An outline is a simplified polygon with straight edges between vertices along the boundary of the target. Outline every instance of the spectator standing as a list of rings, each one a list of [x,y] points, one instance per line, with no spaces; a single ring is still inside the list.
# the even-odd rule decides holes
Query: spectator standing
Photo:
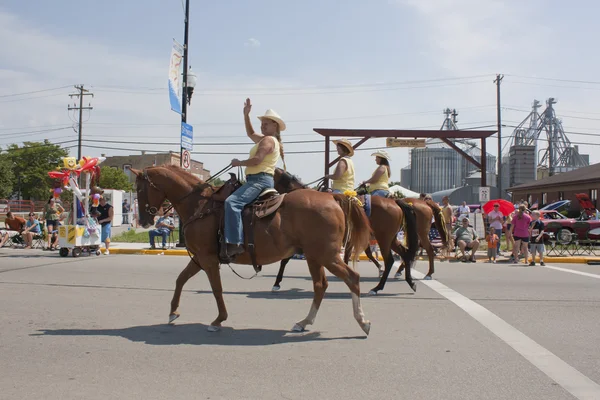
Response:
[[[486,239],[488,247],[488,261],[494,263],[496,263],[497,254],[496,249],[497,251],[497,245],[500,241],[498,235],[496,235],[494,227],[490,227],[489,233],[486,237]]]
[[[65,210],[60,204],[57,204],[55,199],[52,196],[48,201],[44,209],[44,214],[46,222],[46,226],[48,233],[48,249],[53,250],[52,237],[52,233],[58,229],[60,217]]]
[[[468,218],[470,212],[470,208],[467,206],[466,201],[463,201],[461,207],[460,205],[458,209],[459,213],[459,218],[458,216],[459,221],[461,221],[465,218]]]
[[[532,217],[532,221],[529,228],[530,247],[530,251],[532,256],[532,260],[529,265],[531,266],[535,266],[535,261],[536,251],[539,255],[540,259],[540,265],[543,266],[545,265],[544,260],[545,247],[543,242],[544,228],[544,223],[540,219],[540,211],[533,211],[531,215]]]
[[[529,231],[529,226],[532,220],[530,215],[526,213],[526,205],[521,204],[517,213],[512,220],[511,228],[511,232],[514,239],[513,252],[511,260],[513,262],[518,263],[519,250],[523,252],[525,259],[525,263],[527,263],[528,257]]]
[[[99,204],[96,210],[99,212],[98,221],[101,225],[101,241],[105,243],[105,255],[110,255],[109,249],[110,243],[112,222],[114,215],[114,211],[113,206],[109,204],[102,195],[99,200]]]
[[[123,224],[129,224],[129,220],[130,204],[129,204],[127,199],[124,199],[122,205]]]
[[[490,228],[494,228],[499,240],[497,242],[497,246],[496,251],[499,256],[500,254],[500,243],[502,236],[502,231],[504,219],[504,215],[499,209],[499,203],[495,203],[493,206],[493,210],[489,213],[487,217]]]

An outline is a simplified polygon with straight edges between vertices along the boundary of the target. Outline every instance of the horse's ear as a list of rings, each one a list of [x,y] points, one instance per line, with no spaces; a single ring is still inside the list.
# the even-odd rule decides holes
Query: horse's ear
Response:
[[[135,168],[130,168],[130,171],[138,177],[142,175],[143,173],[142,171],[134,169]]]
[[[237,177],[235,173],[231,173],[231,172],[229,173],[230,177],[229,181],[235,182],[237,181]]]

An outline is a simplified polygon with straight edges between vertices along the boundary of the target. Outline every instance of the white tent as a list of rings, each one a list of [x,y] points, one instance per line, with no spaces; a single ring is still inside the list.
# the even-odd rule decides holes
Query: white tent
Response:
[[[390,193],[402,193],[403,196],[409,198],[419,198],[419,193],[410,190],[399,185],[394,185],[389,188]]]

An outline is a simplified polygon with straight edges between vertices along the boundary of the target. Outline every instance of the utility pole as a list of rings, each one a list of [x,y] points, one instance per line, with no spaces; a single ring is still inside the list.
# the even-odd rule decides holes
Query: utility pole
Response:
[[[181,128],[183,128],[183,123],[187,123],[187,107],[188,103],[187,92],[188,57],[189,23],[189,9],[190,1],[186,0],[185,9],[184,34],[183,55],[183,73],[182,96],[182,106],[181,121],[182,123]],[[179,241],[176,246],[179,247],[186,247],[185,239],[183,229],[183,225],[181,220],[181,216],[179,216]],[[183,156],[184,148],[180,147],[180,167],[183,168]]]
[[[81,160],[82,154],[82,123],[83,110],[92,110],[91,104],[86,107],[83,106],[83,102],[84,96],[94,96],[93,93],[89,93],[89,90],[85,89],[83,85],[75,86],[79,93],[68,95],[72,98],[75,97],[79,97],[79,108],[75,104],[72,108],[69,104],[68,110],[79,110],[78,127],[78,156],[77,161]]]
[[[495,81],[497,88],[497,127],[498,141],[497,170],[497,186],[499,193],[499,197],[503,199],[502,184],[502,144],[501,140],[502,134],[501,106],[501,94],[500,90],[501,82],[504,77],[505,76],[501,74],[497,74]]]

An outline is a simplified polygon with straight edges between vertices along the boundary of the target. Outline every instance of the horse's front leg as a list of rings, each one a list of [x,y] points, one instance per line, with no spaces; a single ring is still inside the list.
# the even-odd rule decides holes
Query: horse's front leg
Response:
[[[182,290],[187,281],[199,272],[201,268],[199,262],[198,264],[197,259],[191,259],[185,269],[181,272],[176,281],[176,286],[173,297],[171,303],[171,308],[169,316],[169,323],[172,324],[181,315],[178,311]]]
[[[223,292],[218,259],[216,259],[203,262],[203,269],[206,273],[210,283],[213,294],[217,303],[218,311],[218,316],[207,329],[210,332],[215,332],[220,330],[222,322],[226,320],[228,316],[223,297]]]

